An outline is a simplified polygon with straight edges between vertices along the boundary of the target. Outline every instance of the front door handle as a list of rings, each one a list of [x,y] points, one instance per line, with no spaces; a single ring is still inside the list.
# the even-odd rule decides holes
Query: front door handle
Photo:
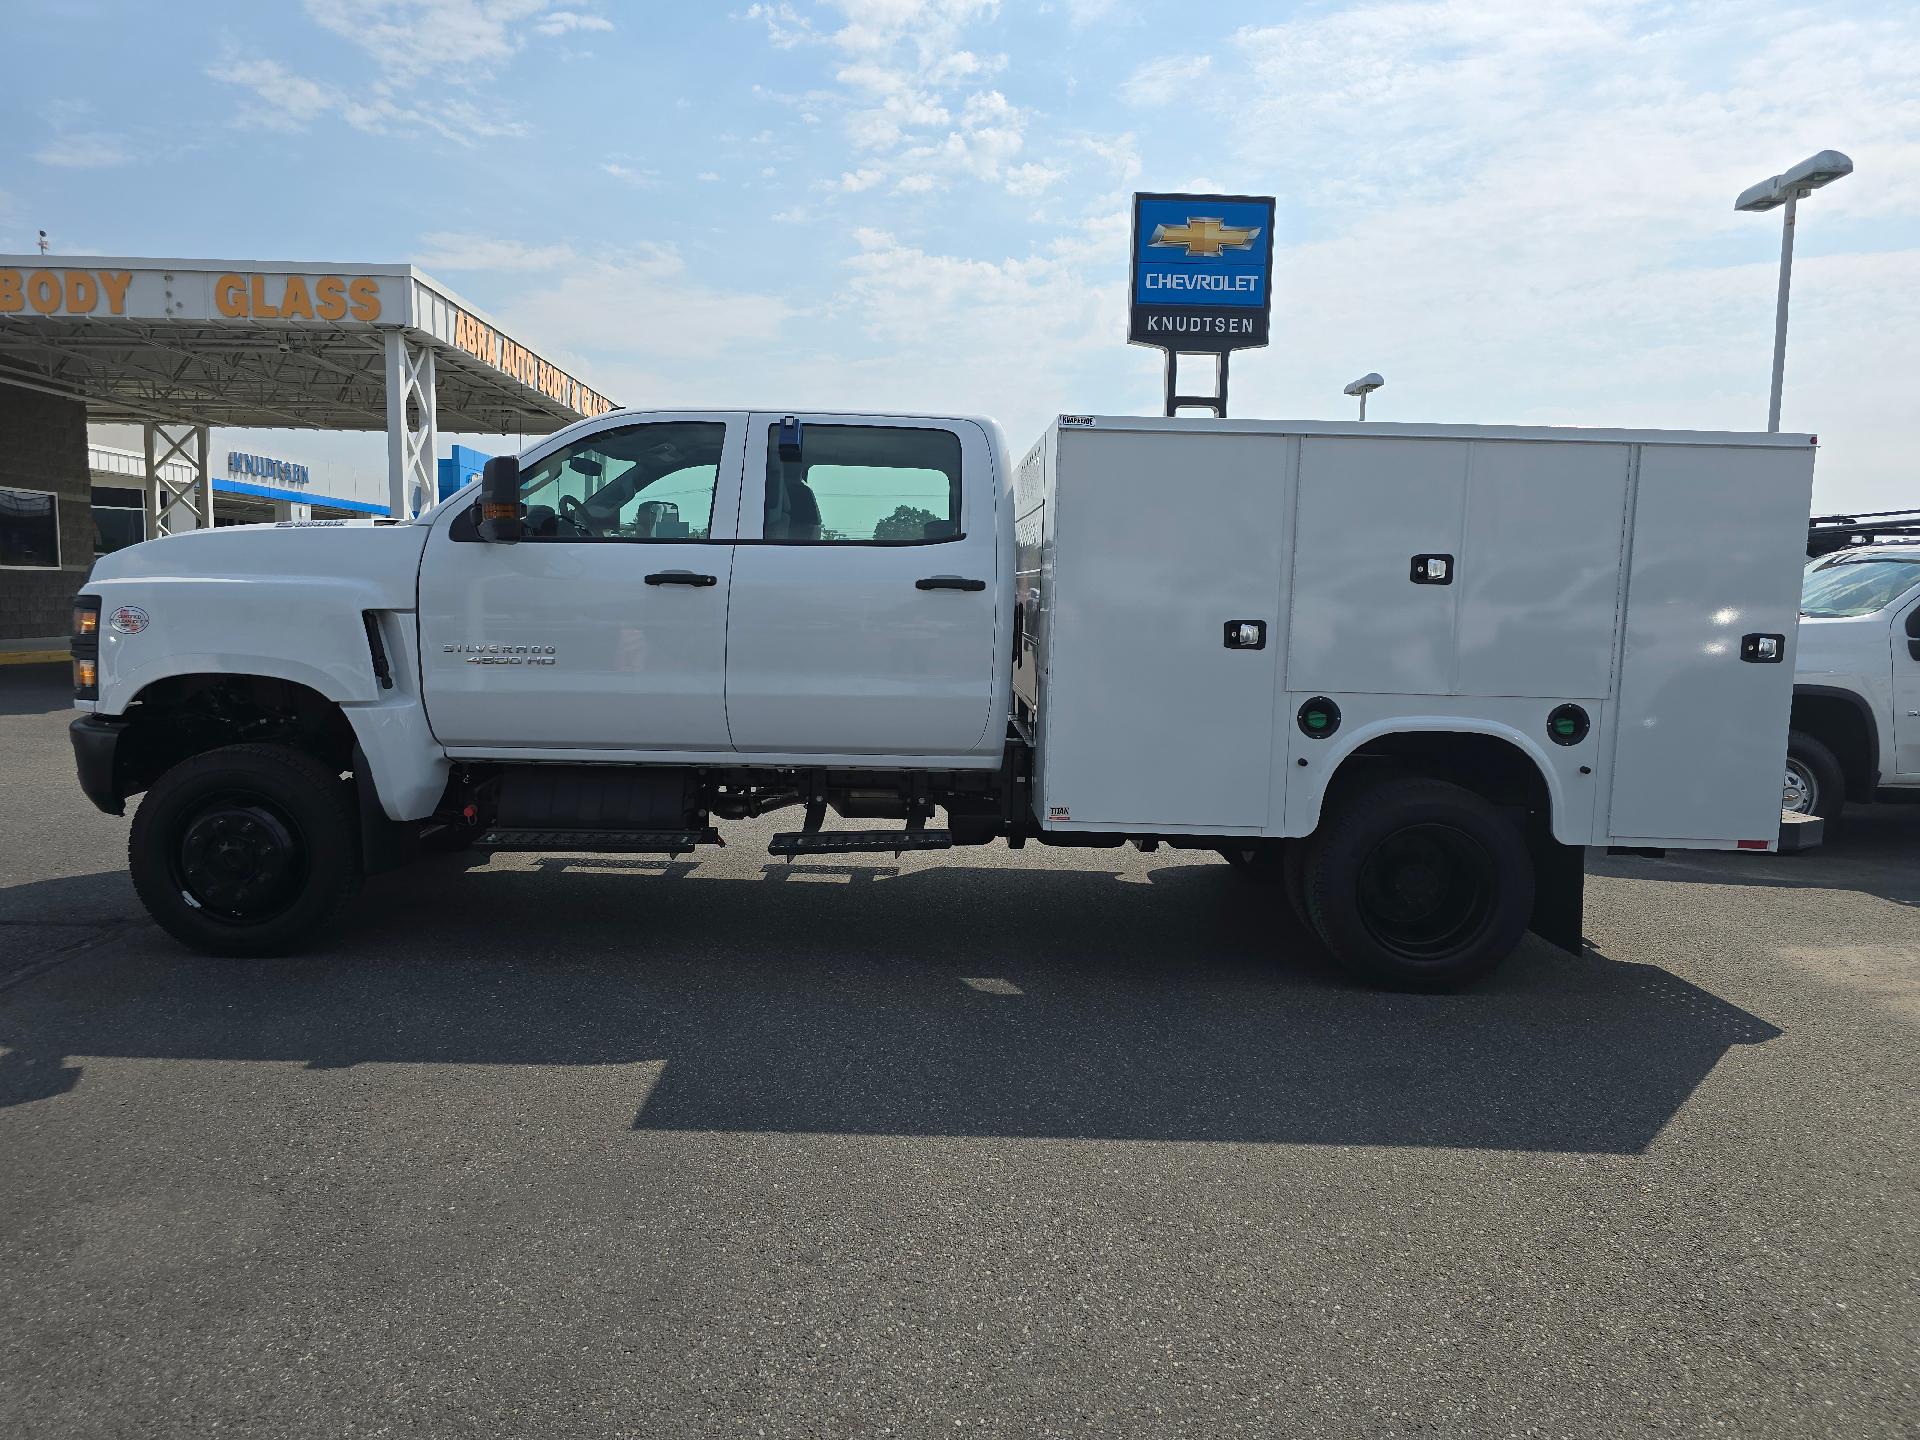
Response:
[[[916,583],[916,588],[923,591],[938,590],[953,590],[973,592],[982,591],[986,588],[986,582],[980,579],[966,578],[950,575],[939,575],[919,579]]]
[[[717,584],[717,576],[677,570],[651,573],[645,576],[645,583],[651,586],[666,585],[679,585],[697,587],[710,587]]]

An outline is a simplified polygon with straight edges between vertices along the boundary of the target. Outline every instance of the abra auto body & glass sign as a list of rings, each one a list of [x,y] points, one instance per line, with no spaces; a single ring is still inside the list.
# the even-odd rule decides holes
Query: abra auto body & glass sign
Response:
[[[1273,197],[1200,195],[1135,194],[1129,341],[1181,352],[1219,352],[1268,344],[1274,203]]]

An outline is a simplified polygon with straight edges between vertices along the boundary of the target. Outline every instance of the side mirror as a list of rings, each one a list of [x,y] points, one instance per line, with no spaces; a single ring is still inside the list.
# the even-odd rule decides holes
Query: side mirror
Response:
[[[517,456],[507,455],[488,459],[483,470],[480,499],[478,532],[483,540],[494,543],[516,543],[521,538],[523,509],[520,498],[520,474]]]

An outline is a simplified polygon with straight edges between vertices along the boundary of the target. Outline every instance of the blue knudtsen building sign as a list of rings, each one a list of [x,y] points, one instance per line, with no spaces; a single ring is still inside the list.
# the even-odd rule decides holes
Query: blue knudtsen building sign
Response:
[[[1275,201],[1271,197],[1149,194],[1135,194],[1129,342],[1185,353],[1222,352],[1268,344]]]

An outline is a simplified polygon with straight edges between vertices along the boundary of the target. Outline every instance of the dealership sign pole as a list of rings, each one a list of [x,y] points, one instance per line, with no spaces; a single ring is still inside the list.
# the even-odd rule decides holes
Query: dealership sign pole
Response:
[[[1269,341],[1274,205],[1273,197],[1139,193],[1134,196],[1129,341],[1165,351],[1165,414],[1172,417],[1181,406],[1210,408],[1218,418],[1226,415],[1229,356],[1236,349],[1264,347]],[[1176,382],[1179,355],[1217,356],[1217,393],[1211,396],[1181,395]]]

